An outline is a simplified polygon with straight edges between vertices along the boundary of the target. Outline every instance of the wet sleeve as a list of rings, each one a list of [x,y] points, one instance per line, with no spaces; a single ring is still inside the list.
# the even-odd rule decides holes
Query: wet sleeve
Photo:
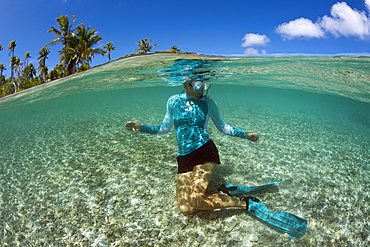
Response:
[[[246,137],[247,132],[235,128],[229,125],[225,124],[221,116],[220,115],[218,107],[216,103],[216,102],[211,99],[207,99],[208,109],[209,115],[218,130],[223,133],[227,135],[243,138],[247,138]]]
[[[173,97],[170,97],[167,103],[166,112],[166,114],[162,124],[153,126],[151,125],[142,125],[140,132],[144,133],[155,134],[165,134],[169,132],[173,124],[173,105],[175,100],[175,96],[171,96]]]

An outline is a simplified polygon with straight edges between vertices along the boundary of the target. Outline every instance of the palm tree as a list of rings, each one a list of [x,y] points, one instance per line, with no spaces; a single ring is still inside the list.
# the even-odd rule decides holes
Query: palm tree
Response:
[[[4,66],[2,62],[0,65],[0,72],[1,70],[0,79],[0,88],[2,85],[2,76],[3,70],[6,70],[5,66]],[[1,43],[0,44],[0,51],[4,50],[3,49],[3,47]],[[0,89],[0,96],[1,94],[1,87]]]
[[[59,64],[54,67],[54,68],[50,73],[50,79],[53,80],[61,78],[63,75],[64,68],[62,64]]]
[[[40,76],[43,82],[46,82],[46,80],[48,72],[48,67],[44,65],[40,64],[38,68],[39,69],[37,69],[40,74]]]
[[[0,65],[0,85],[1,87],[3,83],[1,82],[3,82],[2,77],[3,79],[3,71],[7,69],[6,68],[2,62]],[[0,90],[0,95],[1,93],[1,88]]]
[[[17,58],[14,54],[11,58],[10,62],[12,70],[18,73],[18,83],[17,85],[16,80],[13,76],[13,71],[12,71],[12,75],[10,83],[12,83],[14,86],[14,92],[17,92],[21,78],[21,72],[22,68],[21,67],[22,63],[20,62],[20,58]]]
[[[27,67],[25,67],[24,73],[25,79],[26,77],[29,81],[30,80],[36,76],[36,70],[33,64],[34,63],[30,63]]]
[[[13,79],[14,71],[14,67],[17,63],[17,58],[14,54],[11,58],[11,60],[9,60],[9,62],[11,66],[11,79]]]
[[[9,53],[9,54],[7,55],[12,56],[12,60],[14,56],[14,52],[16,45],[17,45],[15,40],[14,40],[12,41],[11,41],[8,47]],[[11,67],[11,78],[13,78],[14,65],[12,62]]]
[[[2,62],[0,65],[0,75],[2,76],[4,70],[6,70],[6,68]]]
[[[6,70],[5,66],[4,66],[2,62],[0,65],[0,72],[1,70],[0,79],[0,88],[2,85],[2,76],[3,70]],[[4,50],[3,49],[3,47],[1,43],[0,44],[0,51]],[[0,96],[1,94],[1,87],[0,89]]]
[[[56,18],[56,20],[58,24],[58,29],[52,26],[48,32],[51,32],[55,34],[58,38],[51,41],[49,44],[45,45],[45,47],[51,44],[53,44],[62,43],[63,47],[63,54],[60,59],[64,59],[64,68],[66,68],[67,61],[65,60],[66,56],[68,43],[69,39],[75,36],[74,31],[80,26],[84,24],[85,23],[81,23],[74,27],[72,27],[74,23],[76,20],[76,15],[72,15],[72,22],[70,25],[69,21],[69,17],[67,16],[62,15],[58,18]]]
[[[102,36],[97,34],[99,32],[94,29],[90,30],[90,25],[89,27],[88,25],[86,30],[84,26],[78,28],[77,36],[78,36],[80,40],[80,44],[82,40],[85,47],[84,53],[85,58],[83,59],[86,64],[87,62],[88,68],[89,66],[89,62],[91,62],[95,54],[97,54],[104,55],[105,51],[99,48],[94,48],[92,47],[96,45],[102,41]]]
[[[36,59],[39,60],[39,65],[38,70],[40,73],[41,77],[43,77],[44,81],[45,81],[48,70],[47,66],[46,65],[46,59],[48,59],[48,57],[47,57],[50,52],[50,49],[48,48],[43,47],[39,52],[39,57]]]
[[[17,45],[15,40],[14,40],[12,41],[11,41],[8,47],[9,53],[8,55],[10,56],[14,56],[14,52],[15,48]]]
[[[146,37],[143,41],[143,39],[139,40],[136,44],[140,47],[133,50],[138,50],[138,53],[144,52],[145,53],[150,52],[153,47],[159,45],[157,44],[150,45],[150,44],[152,40],[151,38],[148,42],[147,38]]]
[[[17,75],[17,79],[13,80],[13,84],[16,92],[20,89],[22,84],[23,84],[24,80],[25,73],[24,75],[23,71],[24,73],[24,64],[22,63],[20,58],[16,58],[14,66],[14,69]]]
[[[31,58],[30,52],[26,52],[25,56],[24,60],[25,58],[26,68],[28,65],[28,59]]]
[[[8,47],[9,52],[8,55],[10,56],[14,56],[14,52],[15,48],[17,45],[15,40],[14,40],[12,41],[11,41]]]
[[[70,39],[68,43],[66,57],[67,65],[71,73],[77,71],[78,64],[82,64],[85,69],[89,68],[89,62],[91,62],[95,54],[99,54],[104,55],[104,50],[97,48],[93,48],[93,46],[97,45],[102,39],[101,35],[96,34],[99,32],[94,29],[90,30],[91,26],[84,27],[86,26],[79,26],[76,35]]]
[[[107,45],[102,48],[105,49],[105,53],[109,55],[108,56],[109,60],[111,60],[110,53],[112,49],[114,51],[116,47],[113,46],[113,42],[108,42],[105,44]]]
[[[38,55],[39,53],[39,57],[36,59],[41,61],[39,61],[40,64],[44,64],[45,66],[46,62],[46,58],[47,59],[49,58],[47,57],[50,52],[50,49],[48,48],[43,47],[39,52]]]
[[[181,52],[181,50],[177,48],[179,47],[175,45],[176,46],[172,46],[170,50],[168,51],[174,53]]]
[[[63,76],[63,72],[64,68],[63,65],[59,64],[55,66],[54,69],[57,73],[59,79],[60,78]]]

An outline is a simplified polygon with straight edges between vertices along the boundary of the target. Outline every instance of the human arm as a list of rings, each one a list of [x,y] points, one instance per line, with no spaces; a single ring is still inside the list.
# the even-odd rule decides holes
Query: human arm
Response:
[[[253,142],[258,142],[259,138],[258,134],[254,132],[246,132],[242,130],[240,130],[229,125],[225,124],[219,112],[218,106],[217,106],[216,102],[211,99],[207,99],[208,107],[209,114],[213,122],[218,130],[223,133],[227,135],[234,136],[242,138],[245,138]]]
[[[131,131],[140,132],[142,126],[139,122],[135,121],[130,121],[126,123],[125,126],[127,129],[127,130]]]
[[[133,131],[146,133],[153,134],[165,134],[169,132],[173,124],[172,117],[172,109],[174,100],[174,96],[171,96],[167,103],[167,108],[165,117],[162,124],[160,125],[153,125],[155,126],[149,125],[142,125],[138,122],[134,121],[130,121],[125,124],[125,126],[129,131]]]
[[[247,139],[255,143],[257,143],[259,139],[259,135],[257,133],[253,132],[250,132],[246,133],[246,139]]]

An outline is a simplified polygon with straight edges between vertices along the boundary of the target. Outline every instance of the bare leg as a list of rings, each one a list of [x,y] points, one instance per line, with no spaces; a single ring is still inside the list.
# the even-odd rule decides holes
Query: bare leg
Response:
[[[208,186],[211,180],[213,172],[215,168],[216,164],[214,163],[203,163],[205,164],[198,165],[194,167],[193,171],[185,173],[178,174],[177,185],[177,200],[180,211],[185,215],[189,215],[194,214],[202,210],[210,210],[222,208],[237,207],[245,209],[247,204],[244,202],[226,195],[218,194],[206,195],[205,193]]]

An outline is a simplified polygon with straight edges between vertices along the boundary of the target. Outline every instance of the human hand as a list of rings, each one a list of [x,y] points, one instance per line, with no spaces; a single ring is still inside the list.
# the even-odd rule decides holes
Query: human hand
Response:
[[[140,131],[142,126],[139,122],[135,121],[130,121],[126,123],[125,126],[128,129],[126,130],[138,132]]]
[[[246,139],[247,139],[255,143],[257,143],[259,139],[259,137],[257,133],[253,132],[250,132],[246,134]]]

